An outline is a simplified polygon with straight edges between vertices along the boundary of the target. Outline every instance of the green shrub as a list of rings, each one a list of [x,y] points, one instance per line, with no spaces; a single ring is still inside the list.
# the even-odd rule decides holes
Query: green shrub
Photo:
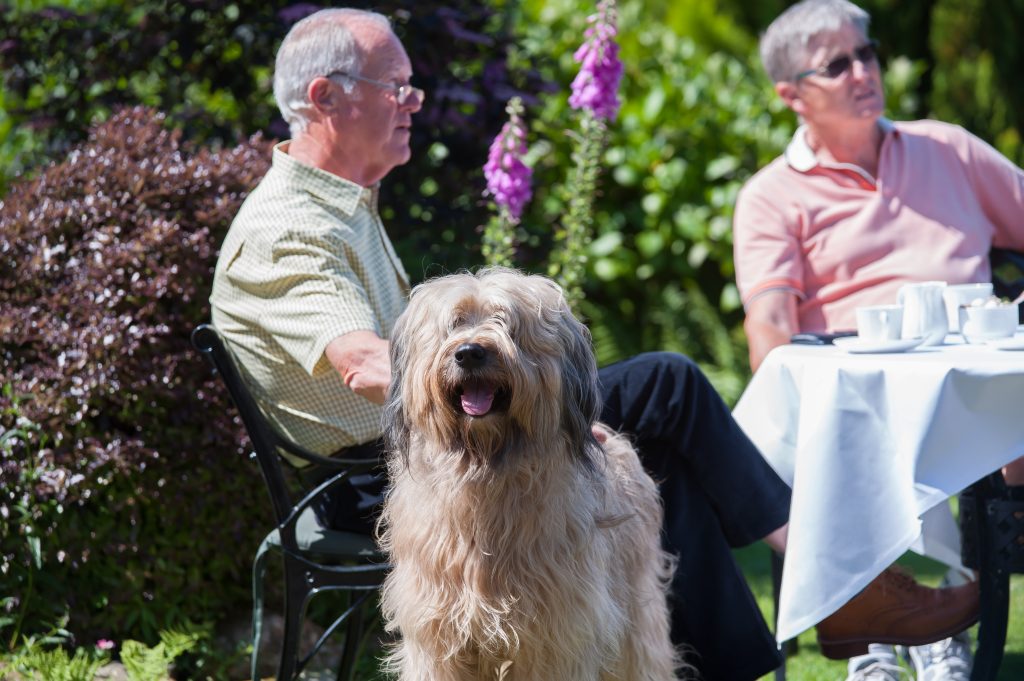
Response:
[[[87,142],[29,182],[15,185],[0,205],[0,334],[4,339],[0,368],[6,384],[0,398],[0,517],[0,593],[15,595],[6,601],[12,646],[22,633],[42,630],[66,610],[70,615],[69,630],[93,637],[154,639],[158,629],[186,618],[201,622],[248,603],[248,565],[262,530],[270,523],[261,480],[240,453],[242,430],[217,380],[188,344],[191,329],[208,318],[207,300],[216,250],[243,197],[268,168],[268,144],[258,138],[219,153],[192,149],[152,110],[138,108],[123,111],[92,130]]]

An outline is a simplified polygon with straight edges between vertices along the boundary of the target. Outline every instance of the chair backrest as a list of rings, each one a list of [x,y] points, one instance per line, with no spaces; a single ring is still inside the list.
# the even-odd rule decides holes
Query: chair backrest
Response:
[[[242,376],[233,354],[215,328],[203,323],[192,332],[192,344],[210,362],[225,384],[232,399],[242,418],[271,497],[277,523],[282,525],[292,512],[294,504],[288,486],[280,454],[283,451],[313,464],[333,469],[356,468],[366,467],[367,461],[322,456],[304,449],[279,433],[267,419],[254,398]]]

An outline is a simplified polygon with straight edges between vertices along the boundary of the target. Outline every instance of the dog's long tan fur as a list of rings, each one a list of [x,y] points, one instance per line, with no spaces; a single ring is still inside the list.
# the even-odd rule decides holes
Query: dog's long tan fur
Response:
[[[599,409],[595,364],[586,328],[573,317],[558,286],[547,279],[498,268],[434,279],[416,288],[392,338],[393,383],[386,410],[386,431],[392,450],[388,465],[391,482],[380,525],[382,544],[394,566],[382,590],[383,610],[388,629],[401,635],[389,656],[389,667],[403,681],[497,681],[503,664],[508,681],[669,681],[680,664],[669,640],[666,590],[672,563],[659,542],[662,512],[656,488],[625,438],[609,433],[601,446],[591,432]],[[464,351],[471,346],[482,349],[470,367]]]

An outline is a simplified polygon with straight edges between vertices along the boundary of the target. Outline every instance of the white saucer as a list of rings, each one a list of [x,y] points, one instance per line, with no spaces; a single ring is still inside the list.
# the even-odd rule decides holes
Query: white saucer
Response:
[[[838,347],[851,353],[892,353],[903,352],[913,349],[922,343],[924,339],[920,338],[889,340],[868,340],[857,337],[843,337],[834,339],[833,344]]]
[[[1024,351],[1024,336],[1018,335],[1014,337],[985,341],[987,346],[1002,350],[1015,351]]]

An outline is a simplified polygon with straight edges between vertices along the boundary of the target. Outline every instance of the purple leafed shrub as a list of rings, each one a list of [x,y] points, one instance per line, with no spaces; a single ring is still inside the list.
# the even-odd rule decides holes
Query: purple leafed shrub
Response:
[[[208,319],[208,297],[217,248],[241,201],[269,167],[269,143],[257,137],[226,151],[193,150],[163,124],[163,116],[148,108],[125,109],[91,131],[87,141],[30,181],[16,184],[0,203],[0,381],[0,518],[0,595],[13,595],[0,602],[26,634],[66,610],[73,633],[118,638],[125,632],[148,636],[178,618],[204,619],[247,603],[248,565],[260,533],[269,525],[266,496],[257,472],[241,454],[242,429],[218,380],[188,343],[193,326]]]

